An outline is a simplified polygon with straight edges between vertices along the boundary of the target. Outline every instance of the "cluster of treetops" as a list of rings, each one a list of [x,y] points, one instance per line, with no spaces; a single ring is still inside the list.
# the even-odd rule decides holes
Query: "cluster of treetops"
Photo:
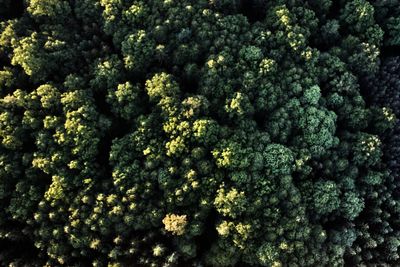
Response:
[[[382,264],[400,265],[400,125],[396,119],[400,114],[400,0],[99,0],[0,0],[0,266],[149,266],[153,267],[192,266],[348,266]]]

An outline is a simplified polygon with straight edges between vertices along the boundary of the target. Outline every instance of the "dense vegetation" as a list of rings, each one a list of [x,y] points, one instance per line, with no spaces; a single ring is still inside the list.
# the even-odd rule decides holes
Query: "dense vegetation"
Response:
[[[400,265],[400,125],[396,119],[400,113],[400,2],[396,0],[379,1],[369,0],[8,0],[0,1],[0,266],[334,266],[368,264]]]

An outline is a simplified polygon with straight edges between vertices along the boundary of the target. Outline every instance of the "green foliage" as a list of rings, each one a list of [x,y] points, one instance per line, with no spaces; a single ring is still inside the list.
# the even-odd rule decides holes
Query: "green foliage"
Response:
[[[258,260],[261,266],[272,266],[276,267],[281,265],[279,261],[277,260],[279,256],[279,252],[278,251],[273,245],[267,243],[265,244],[264,244],[258,249],[257,254]]]
[[[339,190],[336,184],[332,181],[318,181],[315,185],[313,196],[315,210],[317,213],[322,215],[327,214],[339,208],[340,202],[339,194]]]
[[[385,1],[374,1],[376,0],[370,2],[374,7],[376,20],[385,32],[385,36],[384,45],[391,46],[399,45],[399,41],[400,31],[398,22],[400,18],[400,8],[399,4],[397,0]]]
[[[381,157],[381,148],[380,150],[381,142],[377,136],[364,133],[360,133],[357,137],[357,141],[354,147],[354,162],[361,165],[365,164],[366,165],[376,165]]]
[[[340,19],[345,22],[349,30],[359,33],[364,31],[374,24],[374,9],[372,5],[368,1],[364,0],[354,0],[346,3],[344,8]]]
[[[271,144],[266,147],[263,153],[265,167],[271,174],[280,176],[284,175],[291,174],[293,168],[293,164],[294,158],[291,150],[284,146],[279,144]]]
[[[70,5],[67,1],[45,0],[46,1],[40,0],[29,0],[28,2],[29,4],[27,8],[27,10],[34,18],[47,17],[59,21],[62,19],[68,18],[68,17],[71,13],[71,9]]]
[[[148,36],[144,30],[140,30],[133,34],[129,35],[126,39],[122,44],[122,53],[124,56],[125,67],[129,70],[136,72],[142,71],[146,71],[147,67],[151,65],[152,60],[155,56],[156,50],[156,45],[154,41]]]
[[[217,193],[217,195],[214,201],[214,205],[218,212],[224,216],[228,216],[234,219],[242,214],[246,209],[247,202],[245,197],[244,192],[239,192],[234,188],[226,192],[225,188],[220,188]]]
[[[130,82],[126,82],[126,83],[118,85],[116,90],[114,91],[109,90],[107,97],[107,101],[111,106],[114,113],[118,115],[127,120],[135,118],[139,114],[141,113],[140,100],[141,87],[137,84],[133,86]]]
[[[177,83],[173,80],[172,76],[166,73],[162,73],[154,75],[152,79],[147,81],[146,84],[146,89],[148,96],[149,94],[150,101],[154,101],[156,102],[160,101],[169,97],[173,98],[174,97],[179,93],[179,89]]]
[[[394,59],[379,70],[385,47],[398,45],[400,9],[390,1],[305,1],[149,0],[85,0],[75,1],[37,0],[15,1],[18,12],[7,12],[15,2],[0,0],[0,228],[0,264],[7,266],[209,266],[352,266],[382,264],[399,265],[400,215],[396,161],[398,142],[391,130],[398,122],[398,62]],[[387,139],[393,144],[394,155],[389,157]]]
[[[359,197],[357,193],[351,192],[346,192],[343,197],[341,204],[341,210],[343,213],[344,217],[349,219],[351,220],[357,217],[363,209],[364,208],[364,204],[363,200]]]

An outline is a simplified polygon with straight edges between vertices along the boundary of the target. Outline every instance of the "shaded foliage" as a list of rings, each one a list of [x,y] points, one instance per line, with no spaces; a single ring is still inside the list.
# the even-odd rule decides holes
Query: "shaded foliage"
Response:
[[[2,265],[59,266],[132,266],[335,266],[362,264],[399,264],[399,245],[398,129],[399,59],[395,58],[381,62],[383,47],[397,45],[397,10],[390,1],[305,1],[150,0],[43,0],[16,1],[18,12],[8,13],[14,1],[0,1],[0,244],[10,248],[0,251],[0,261]]]

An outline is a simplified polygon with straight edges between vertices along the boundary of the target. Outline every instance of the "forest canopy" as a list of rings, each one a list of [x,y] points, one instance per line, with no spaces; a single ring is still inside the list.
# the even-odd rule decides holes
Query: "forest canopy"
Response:
[[[400,2],[396,0],[125,0],[0,0],[0,266],[154,266],[172,267],[177,266],[349,266],[381,264],[400,265],[400,123]]]

